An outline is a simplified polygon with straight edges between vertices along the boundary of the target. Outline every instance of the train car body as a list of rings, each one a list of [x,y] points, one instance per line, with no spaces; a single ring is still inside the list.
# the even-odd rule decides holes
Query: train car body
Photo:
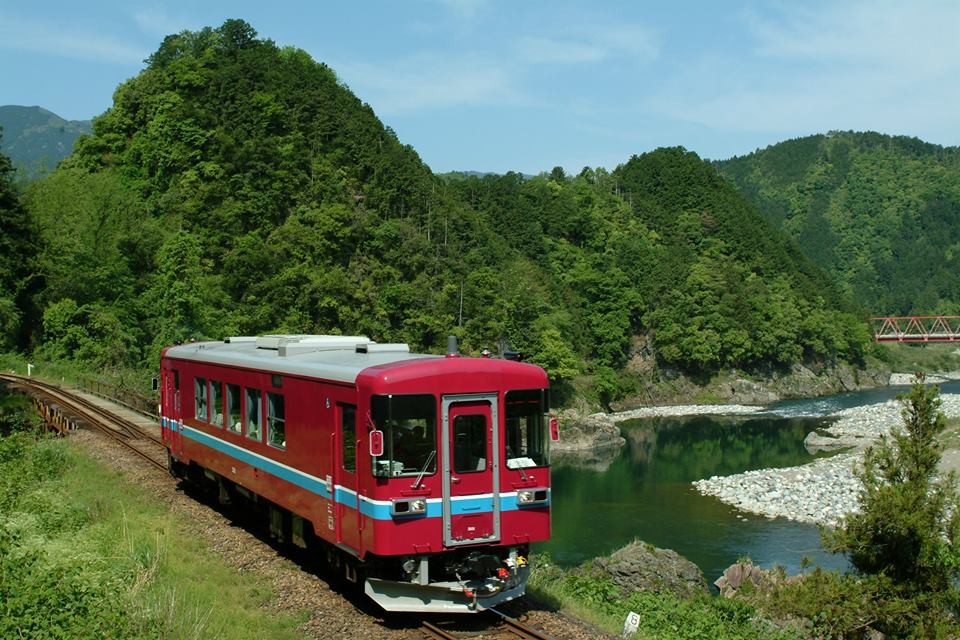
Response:
[[[550,536],[548,378],[541,368],[511,360],[411,354],[406,345],[376,344],[361,336],[267,336],[180,345],[163,350],[161,362],[162,433],[172,472],[215,484],[222,500],[241,498],[256,503],[268,514],[272,536],[302,547],[320,549],[352,580],[363,580],[364,592],[389,611],[478,611],[522,595],[529,572],[526,562],[530,544]]]

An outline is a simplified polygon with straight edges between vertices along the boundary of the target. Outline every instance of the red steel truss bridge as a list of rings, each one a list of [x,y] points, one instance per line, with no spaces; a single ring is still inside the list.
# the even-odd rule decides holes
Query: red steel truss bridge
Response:
[[[951,342],[960,341],[960,316],[906,316],[902,317],[880,317],[872,318],[875,342]]]

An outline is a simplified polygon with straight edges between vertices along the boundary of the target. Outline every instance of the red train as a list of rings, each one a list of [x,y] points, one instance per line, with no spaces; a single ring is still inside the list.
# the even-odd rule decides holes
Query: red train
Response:
[[[410,353],[406,344],[377,344],[363,337],[283,335],[186,344],[164,349],[161,361],[162,431],[172,473],[215,487],[222,501],[246,500],[268,514],[271,535],[301,547],[318,549],[352,581],[364,580],[364,592],[389,611],[478,611],[522,595],[529,573],[527,561],[530,544],[550,537],[549,441],[556,436],[556,421],[548,415],[549,379],[540,367],[507,359],[460,357],[453,341],[446,357]]]

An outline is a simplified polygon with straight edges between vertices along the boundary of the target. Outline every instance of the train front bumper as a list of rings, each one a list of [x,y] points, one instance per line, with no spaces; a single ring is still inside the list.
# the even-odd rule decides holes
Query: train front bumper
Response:
[[[369,578],[365,581],[364,592],[387,611],[402,612],[475,613],[523,596],[530,571],[529,567],[523,566],[518,568],[515,578],[501,587],[494,579],[480,580],[471,580],[463,582],[436,582],[424,585],[417,583]]]

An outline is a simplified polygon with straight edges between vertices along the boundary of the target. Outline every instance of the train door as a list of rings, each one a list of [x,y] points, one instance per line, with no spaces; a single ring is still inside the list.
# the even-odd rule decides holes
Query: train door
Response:
[[[163,431],[163,438],[167,443],[172,454],[176,456],[182,455],[182,448],[181,435],[182,421],[180,395],[180,377],[178,369],[171,368],[164,371],[163,416],[161,423]]]
[[[444,542],[447,547],[495,541],[500,539],[499,470],[500,464],[500,450],[498,433],[497,396],[493,394],[444,395],[442,402],[442,465]]]
[[[335,482],[333,499],[336,511],[334,526],[335,540],[359,551],[360,545],[360,521],[357,479],[357,449],[356,406],[337,402],[336,420],[338,425],[335,451],[333,457],[335,469],[334,474]]]

